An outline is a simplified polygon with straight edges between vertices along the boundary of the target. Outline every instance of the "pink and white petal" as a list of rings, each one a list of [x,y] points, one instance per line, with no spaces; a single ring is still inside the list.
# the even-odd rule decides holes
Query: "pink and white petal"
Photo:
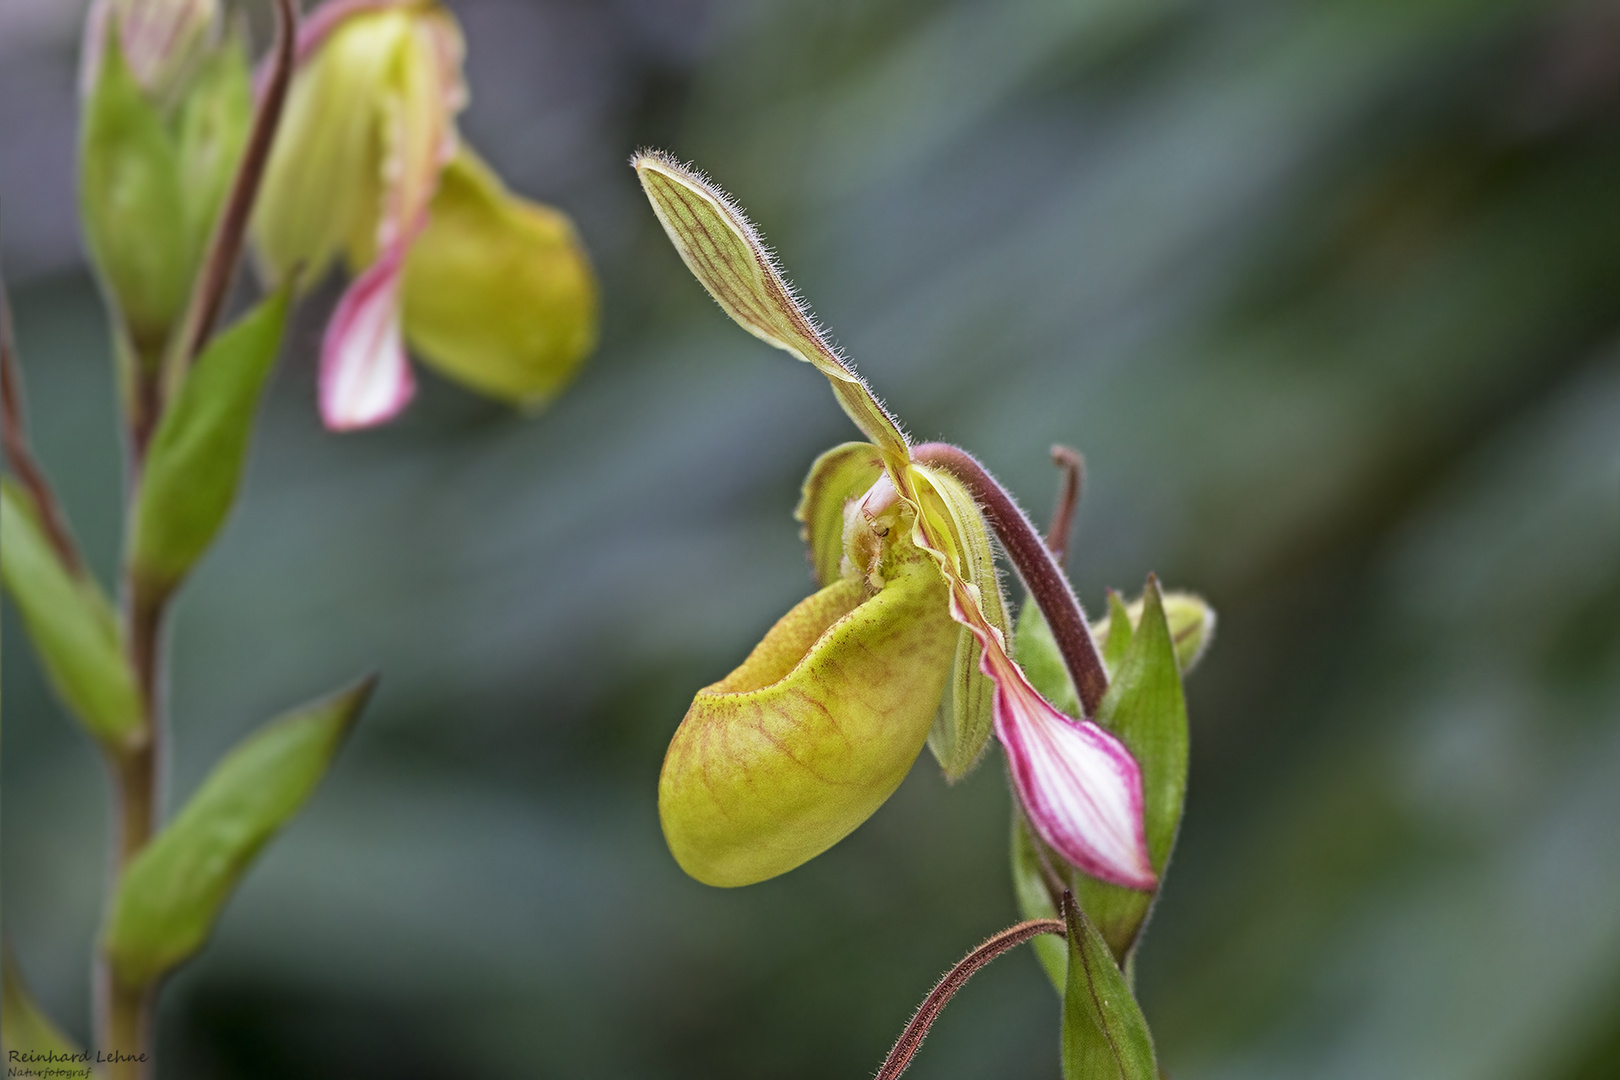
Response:
[[[996,681],[994,704],[996,731],[1006,753],[1014,785],[1032,827],[1049,846],[1063,858],[1092,877],[1134,889],[1152,889],[1158,884],[1146,845],[1141,774],[1137,762],[1118,739],[1094,723],[1070,719],[1045,701],[1010,660],[1005,671],[994,671],[987,657],[982,669]]]
[[[396,243],[350,284],[337,306],[323,338],[319,378],[319,404],[325,426],[332,431],[349,431],[383,423],[398,415],[415,393],[414,377],[403,346],[399,289],[406,245]]]

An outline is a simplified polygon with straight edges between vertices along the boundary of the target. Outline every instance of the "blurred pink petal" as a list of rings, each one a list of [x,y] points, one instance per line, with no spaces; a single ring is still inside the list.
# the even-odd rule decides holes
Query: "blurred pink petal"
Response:
[[[319,378],[320,412],[328,430],[347,431],[381,424],[397,416],[415,393],[414,378],[403,346],[399,289],[407,244],[400,242],[389,246],[370,267],[352,281],[335,309],[323,339]]]

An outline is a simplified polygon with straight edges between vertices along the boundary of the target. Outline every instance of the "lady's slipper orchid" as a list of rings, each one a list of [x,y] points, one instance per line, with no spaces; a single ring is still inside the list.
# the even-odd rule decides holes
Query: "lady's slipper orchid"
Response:
[[[466,102],[461,31],[448,11],[432,0],[336,0],[317,11],[299,35],[300,67],[269,165],[253,228],[260,265],[267,277],[278,280],[297,269],[315,282],[340,254],[355,276],[335,309],[323,339],[319,383],[320,412],[329,429],[348,430],[382,423],[397,415],[414,394],[415,383],[405,350],[407,341],[421,359],[476,390],[522,406],[537,406],[554,396],[595,343],[596,301],[594,276],[566,217],[511,195],[458,137],[454,118]]]
[[[799,513],[823,589],[783,618],[737,672],[699,693],[673,740],[660,779],[660,816],[673,854],[690,875],[714,885],[743,885],[787,871],[826,849],[860,824],[895,789],[934,726],[933,748],[953,778],[972,766],[993,724],[1027,819],[1054,853],[1098,878],[1135,889],[1152,889],[1157,881],[1144,834],[1142,772],[1119,739],[1090,720],[1065,717],[1037,692],[1008,653],[1008,626],[991,553],[986,514],[970,485],[989,476],[965,477],[952,467],[954,448],[914,447],[846,360],[829,346],[740,209],[709,180],[661,154],[641,153],[632,161],[655,212],[686,264],[728,315],[756,336],[816,366],[827,376],[843,408],[872,442],[840,446],[815,463]],[[1103,688],[1102,666],[1066,582],[1063,587]]]

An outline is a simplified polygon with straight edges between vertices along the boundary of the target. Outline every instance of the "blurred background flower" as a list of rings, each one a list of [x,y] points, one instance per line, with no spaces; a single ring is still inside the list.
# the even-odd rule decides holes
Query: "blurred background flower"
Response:
[[[1175,866],[1140,963],[1144,1005],[1177,1080],[1234,1077],[1590,1078],[1615,1076],[1620,1046],[1620,348],[1620,7],[1610,1],[1416,0],[1400,5],[1173,0],[994,3],[452,0],[473,58],[462,128],[514,191],[571,213],[603,276],[603,348],[570,394],[533,422],[430,376],[403,423],[356,439],[325,436],[307,407],[331,282],[286,350],[239,513],[177,612],[174,792],[264,716],[373,664],[385,674],[379,696],[330,782],[245,883],[210,950],[167,997],[160,1032],[171,1077],[816,1077],[870,1074],[938,972],[1015,915],[1006,864],[1007,794],[994,761],[951,793],[924,767],[851,839],[791,875],[741,891],[712,891],[685,878],[664,850],[654,802],[661,754],[695,687],[722,676],[811,582],[788,508],[815,453],[854,434],[811,370],[777,362],[718,313],[669,248],[624,162],[643,143],[702,161],[750,210],[874,385],[923,437],[968,444],[1041,515],[1053,489],[1048,443],[1082,447],[1091,478],[1069,565],[1094,616],[1107,584],[1134,591],[1147,570],[1204,593],[1222,614],[1221,642],[1189,684],[1194,739],[1190,804]],[[40,448],[103,575],[115,561],[117,466],[108,347],[73,225],[74,60],[81,7],[52,0],[0,3],[0,220]],[[55,712],[7,609],[2,907],[39,997],[79,1038],[106,823],[93,752]],[[1034,959],[1008,960],[974,980],[919,1054],[916,1076],[1056,1075],[1058,1009]]]

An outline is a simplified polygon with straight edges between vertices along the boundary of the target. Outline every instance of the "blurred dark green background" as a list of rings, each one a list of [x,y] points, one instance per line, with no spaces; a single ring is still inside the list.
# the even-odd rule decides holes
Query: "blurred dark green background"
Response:
[[[605,341],[574,390],[543,416],[523,420],[430,378],[404,422],[368,435],[324,435],[311,404],[321,305],[306,309],[264,413],[244,504],[180,604],[175,626],[171,806],[230,744],[272,713],[377,667],[383,689],[326,785],[245,882],[206,953],[170,986],[160,1024],[166,1078],[867,1077],[934,978],[976,941],[1016,919],[1006,869],[1007,796],[997,760],[951,791],[927,761],[869,824],[827,855],[773,883],[726,893],[685,880],[663,849],[654,806],[660,754],[694,689],[722,675],[811,583],[789,511],[813,455],[853,435],[819,377],[732,327],[684,271],[636,189],[626,156],[646,143],[698,161],[748,205],[825,321],[914,433],[972,447],[1044,517],[1054,485],[1047,445],[1074,443],[1091,466],[1072,572],[1093,610],[1110,584],[1135,592],[1149,569],[1218,605],[1222,634],[1190,686],[1195,746],[1188,824],[1142,959],[1142,999],[1176,1078],[1584,1079],[1620,1076],[1620,3],[1502,0],[1022,0],[1000,3],[451,0],[468,33],[473,100],[463,131],[518,189],[574,213],[604,279]],[[115,564],[119,481],[106,337],[73,231],[73,3],[0,2],[0,211],[39,446],[102,573]],[[82,1040],[108,814],[97,758],[49,700],[10,609],[4,630],[3,919],[42,1001]],[[949,1008],[913,1069],[920,1078],[1056,1077],[1058,1005],[1032,957],[1018,954],[987,970]]]

